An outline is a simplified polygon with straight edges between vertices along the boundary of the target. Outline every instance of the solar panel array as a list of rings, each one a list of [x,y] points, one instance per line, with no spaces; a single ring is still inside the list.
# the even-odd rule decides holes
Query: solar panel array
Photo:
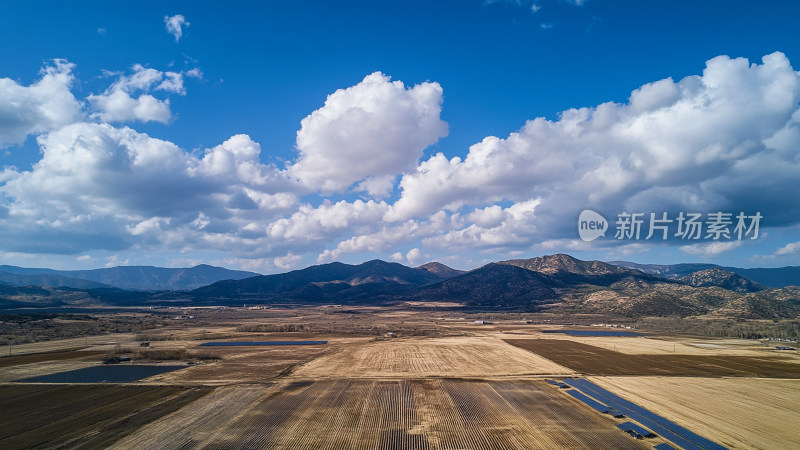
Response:
[[[608,413],[609,407],[600,403],[580,392],[575,390],[568,390],[567,393],[591,407],[596,410],[602,413]]]
[[[670,445],[665,443],[660,443],[662,444],[655,445],[654,448],[656,450],[678,450],[676,449]]]
[[[687,450],[724,450],[725,447],[696,434],[687,429],[651,412],[646,409],[624,399],[585,379],[566,379],[564,382],[603,403],[623,413],[627,416],[668,440]]]
[[[653,433],[649,430],[639,425],[629,421],[617,425],[617,427],[626,432],[633,433],[636,435],[649,438],[656,437],[655,433]]]

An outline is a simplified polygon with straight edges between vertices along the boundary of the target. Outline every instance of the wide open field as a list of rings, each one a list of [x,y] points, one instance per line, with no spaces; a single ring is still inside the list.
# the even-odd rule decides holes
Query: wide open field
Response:
[[[627,354],[565,339],[507,339],[508,344],[527,350],[578,372],[590,375],[658,375],[681,376],[731,376],[754,377],[800,378],[800,366],[794,358],[770,355],[762,357],[742,356],[659,354],[655,355]]]
[[[95,365],[106,352],[92,351],[78,351],[70,350],[5,357],[0,358],[0,382],[4,382],[31,377],[51,374],[56,372],[80,369]]]
[[[28,354],[30,355],[13,356],[0,358],[0,368],[44,362],[49,362],[87,358],[85,357],[99,356],[105,352],[95,351],[85,351],[79,352],[74,350],[51,352]]]
[[[592,377],[592,381],[629,399],[634,400],[642,406],[723,445],[733,448],[761,448],[765,449],[800,448],[800,430],[797,425],[800,414],[800,380],[759,379],[753,378],[688,378],[666,377]]]
[[[211,388],[186,388],[174,386],[66,385],[5,385],[0,388],[0,445],[3,449],[42,447],[49,447],[57,444],[70,447],[96,448],[105,446],[132,432],[151,421],[177,410],[206,394]]]
[[[654,441],[638,442],[614,427],[620,421],[598,413],[541,380],[505,381],[479,381],[436,379],[387,380],[341,379],[289,383],[280,388],[265,388],[260,399],[254,399],[254,388],[228,387],[223,395],[210,394],[175,414],[152,423],[117,443],[113,448],[231,448],[328,449],[367,448],[428,449],[464,449],[649,448]],[[224,409],[236,395],[250,403],[232,411]]]
[[[525,333],[519,332],[524,337],[536,337],[550,339],[570,340],[627,354],[641,354],[654,355],[659,354],[682,355],[753,356],[757,357],[772,356],[782,353],[774,349],[775,343],[767,343],[752,339],[718,338],[703,338],[680,336],[661,336],[649,335],[637,337],[572,336],[558,333],[539,333],[538,330],[551,329],[555,327],[539,327],[528,329]],[[800,355],[796,352],[782,352],[783,357],[792,357],[800,363]],[[576,327],[563,327],[567,329],[576,329]]]
[[[455,337],[451,338],[411,338],[357,343],[341,346],[340,350],[316,359],[304,365],[294,373],[295,377],[319,378],[398,377],[425,377],[429,376],[450,377],[477,377],[564,374],[572,374],[572,370],[539,356],[507,344],[501,340],[489,337]]]
[[[800,385],[800,357],[792,352],[778,352],[767,342],[736,339],[706,339],[682,336],[649,336],[642,338],[577,337],[541,332],[558,326],[525,324],[518,320],[495,321],[496,325],[474,325],[472,317],[430,318],[431,312],[351,310],[342,308],[300,309],[290,311],[228,310],[197,312],[203,323],[145,331],[139,336],[119,334],[14,346],[12,356],[0,360],[0,409],[6,418],[0,425],[0,449],[37,446],[140,448],[157,449],[197,448],[651,448],[663,438],[638,441],[615,428],[622,421],[596,411],[543,380],[547,377],[558,379],[581,374],[641,376],[592,377],[595,382],[710,439],[737,448],[799,448],[797,426]],[[102,357],[120,353],[137,359],[146,353],[187,355],[178,361],[188,368],[124,385],[11,385],[10,380],[99,364]],[[221,340],[328,340],[326,345],[287,347],[200,347],[201,342]],[[300,332],[274,331],[295,323],[306,327]],[[137,362],[171,364],[177,362],[146,358]],[[386,330],[396,331],[397,339],[378,337]],[[139,346],[142,337],[150,341],[148,348]]]
[[[315,346],[234,347],[204,347],[198,350],[204,354],[219,357],[219,360],[196,365],[183,370],[160,375],[155,379],[158,383],[181,384],[196,384],[213,385],[247,383],[264,383],[289,373],[297,367],[324,354],[333,351],[326,345]]]

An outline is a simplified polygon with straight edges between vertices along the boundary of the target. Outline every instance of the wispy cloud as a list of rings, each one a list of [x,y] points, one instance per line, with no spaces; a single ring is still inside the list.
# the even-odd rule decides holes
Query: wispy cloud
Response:
[[[165,16],[164,20],[167,32],[173,35],[175,38],[176,44],[182,36],[183,32],[183,27],[189,27],[190,23],[185,19],[183,15],[178,14],[173,16]]]
[[[800,254],[800,242],[793,242],[795,243],[790,243],[778,249],[775,253],[775,255],[785,255]]]
[[[726,252],[736,249],[742,245],[742,241],[728,241],[726,242],[714,242],[706,244],[697,244],[681,246],[680,250],[685,253],[703,257],[714,257]]]

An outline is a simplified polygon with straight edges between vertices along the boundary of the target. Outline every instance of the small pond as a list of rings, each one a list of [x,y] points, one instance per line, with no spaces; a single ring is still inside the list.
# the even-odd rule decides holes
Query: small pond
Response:
[[[86,368],[17,380],[19,382],[44,383],[124,383],[136,381],[156,375],[189,367],[185,365],[99,365]]]
[[[641,334],[635,332],[627,331],[605,330],[545,330],[544,333],[560,333],[575,336],[605,337],[630,337],[641,336]]]
[[[257,341],[253,342],[245,341],[230,341],[208,342],[201,344],[201,346],[215,347],[226,346],[276,346],[299,345],[319,345],[326,344],[329,341],[323,340],[321,341]]]

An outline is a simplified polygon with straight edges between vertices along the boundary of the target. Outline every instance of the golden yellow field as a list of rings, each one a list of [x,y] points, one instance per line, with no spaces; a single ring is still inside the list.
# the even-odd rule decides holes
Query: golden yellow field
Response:
[[[568,375],[575,372],[532,353],[512,347],[501,340],[489,337],[454,337],[450,338],[413,338],[384,341],[355,343],[351,345],[340,346],[340,350],[314,360],[304,365],[293,374],[297,377],[320,378],[403,377],[483,377],[506,376],[549,375],[555,374]]]
[[[722,378],[646,377],[591,377],[592,381],[629,399],[634,399],[639,404],[671,420],[723,445],[733,448],[787,449],[800,447],[800,379]]]

